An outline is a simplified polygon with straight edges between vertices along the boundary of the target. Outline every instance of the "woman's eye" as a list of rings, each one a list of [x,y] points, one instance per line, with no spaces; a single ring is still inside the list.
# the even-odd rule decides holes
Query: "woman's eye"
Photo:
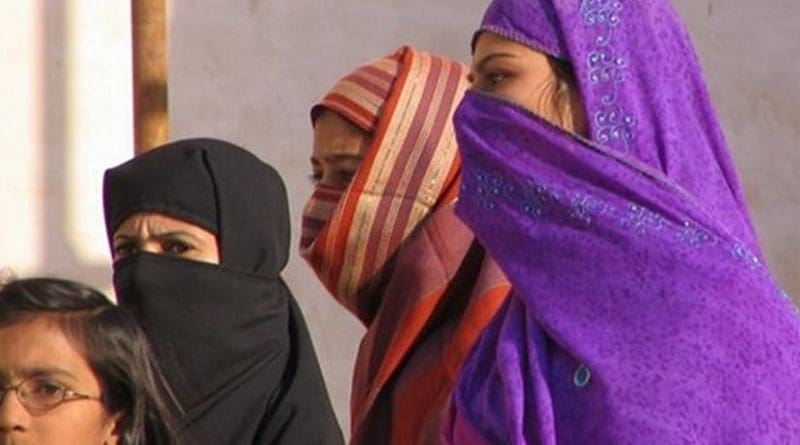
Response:
[[[27,384],[28,388],[27,387],[28,395],[30,396],[42,398],[53,397],[59,396],[66,388],[62,385],[53,381],[45,379],[37,379],[31,381]]]
[[[174,240],[164,242],[162,249],[164,253],[171,255],[181,255],[192,249],[192,246],[184,242],[175,240]]]
[[[324,174],[320,173],[316,173],[310,176],[310,178],[315,185],[322,184],[328,186],[339,188],[346,188],[352,180],[356,173],[357,169],[353,169],[348,166],[346,167],[340,167],[332,168]]]
[[[356,171],[342,171],[340,175],[342,185],[347,186],[352,180],[355,175]]]
[[[131,242],[127,242],[118,245],[114,247],[114,258],[117,259],[129,256],[135,254],[137,250],[136,244]]]
[[[478,89],[487,90],[492,90],[500,86],[506,82],[511,76],[511,74],[505,71],[489,71],[479,76],[475,85]]]
[[[490,82],[495,84],[498,83],[502,82],[507,76],[506,74],[502,73],[493,73],[488,76]]]
[[[510,77],[508,73],[504,72],[492,72],[487,75],[488,82],[492,85],[498,85],[506,80]]]

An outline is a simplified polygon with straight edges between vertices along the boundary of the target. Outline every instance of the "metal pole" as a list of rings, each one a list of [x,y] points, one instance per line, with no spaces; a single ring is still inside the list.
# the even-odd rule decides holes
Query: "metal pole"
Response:
[[[166,0],[131,0],[133,60],[134,130],[134,152],[138,155],[168,141],[168,133],[167,43],[166,20]]]

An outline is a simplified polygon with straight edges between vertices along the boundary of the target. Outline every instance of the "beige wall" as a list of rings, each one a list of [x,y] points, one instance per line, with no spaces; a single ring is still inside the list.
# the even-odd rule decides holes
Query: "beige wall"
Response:
[[[104,236],[100,190],[103,170],[129,157],[132,151],[131,106],[130,18],[126,2],[98,2],[94,0],[4,0],[0,20],[0,59],[3,63],[0,73],[0,266],[9,265],[20,275],[57,275],[85,281],[105,289],[110,289],[108,250]]]
[[[20,274],[56,274],[81,279],[107,289],[110,277],[101,218],[99,186],[103,168],[125,160],[131,154],[129,31],[128,1],[100,2],[92,0],[6,0],[9,6],[0,17],[0,56],[6,62],[0,77],[0,204],[0,264],[12,265]],[[405,43],[467,59],[469,38],[487,2],[472,0],[447,1],[221,0],[170,0],[170,96],[173,137],[201,135],[227,138],[251,149],[281,170],[289,188],[295,228],[310,188],[308,160],[311,140],[307,109],[333,81],[359,63],[388,52]],[[800,298],[800,234],[792,228],[800,212],[800,181],[793,172],[800,167],[796,139],[800,134],[800,67],[800,48],[795,43],[800,32],[800,4],[793,0],[731,0],[717,1],[675,0],[698,46],[710,88],[747,192],[754,218],[772,269],[792,295]],[[305,311],[341,422],[346,426],[352,360],[363,329],[329,298],[294,251],[286,277]]]

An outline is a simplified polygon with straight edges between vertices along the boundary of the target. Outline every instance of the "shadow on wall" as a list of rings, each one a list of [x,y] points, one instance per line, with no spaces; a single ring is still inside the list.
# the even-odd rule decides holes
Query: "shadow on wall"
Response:
[[[43,241],[41,245],[43,250],[42,263],[39,268],[49,274],[82,281],[101,288],[109,282],[109,263],[86,263],[77,253],[68,232],[69,202],[67,194],[69,189],[68,150],[69,137],[67,96],[69,76],[67,68],[67,46],[68,32],[67,1],[43,1],[39,9],[45,35],[41,40],[41,74],[44,78],[42,84],[44,101],[41,127],[44,151],[41,159],[44,164],[41,188],[44,192],[43,200],[43,226],[41,230]]]

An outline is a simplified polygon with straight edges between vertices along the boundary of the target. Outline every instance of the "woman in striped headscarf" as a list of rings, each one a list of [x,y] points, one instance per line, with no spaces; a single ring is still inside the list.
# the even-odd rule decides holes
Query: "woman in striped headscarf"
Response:
[[[340,80],[311,112],[315,130],[313,166],[318,185],[304,212],[301,252],[334,297],[365,324],[367,332],[362,340],[354,372],[351,406],[352,444],[408,444],[436,442],[445,408],[462,363],[476,338],[507,295],[510,286],[493,261],[486,256],[467,228],[454,216],[453,207],[459,188],[460,164],[451,121],[452,114],[467,85],[467,68],[449,59],[405,47],[388,56],[364,65]]]

